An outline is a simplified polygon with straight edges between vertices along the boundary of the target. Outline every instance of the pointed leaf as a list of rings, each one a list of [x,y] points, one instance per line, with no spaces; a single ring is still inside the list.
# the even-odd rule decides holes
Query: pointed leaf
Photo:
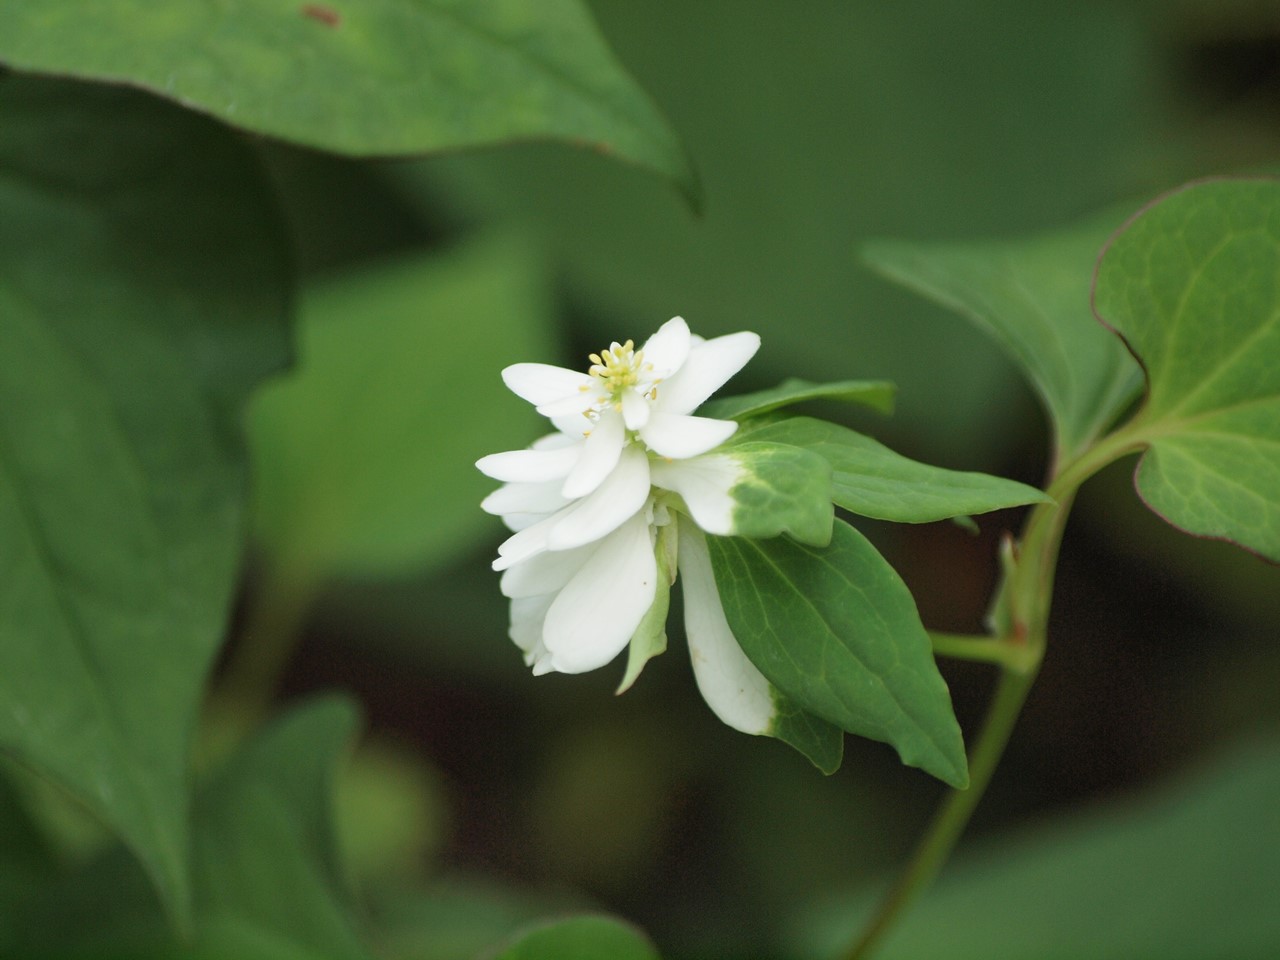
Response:
[[[782,741],[795,749],[808,759],[824,774],[831,775],[839,769],[843,756],[843,731],[838,727],[804,710],[775,687],[771,687],[775,712],[771,727],[763,734]]]
[[[850,380],[819,384],[791,377],[774,388],[753,393],[716,399],[700,407],[699,415],[722,419],[738,420],[810,400],[836,400],[860,404],[884,413],[892,413],[896,387],[888,381],[870,381]]]
[[[920,523],[984,513],[1004,508],[1049,500],[1047,495],[1026,485],[981,473],[953,471],[924,464],[902,456],[870,438],[836,424],[805,416],[744,424],[732,442],[762,441],[796,445],[825,458],[833,469],[832,496],[836,504],[856,514],[896,522]]]
[[[203,940],[236,931],[314,951],[319,957],[362,960],[368,956],[357,935],[347,907],[344,877],[336,860],[331,808],[337,758],[347,746],[356,728],[356,711],[347,701],[334,698],[314,702],[289,713],[236,756],[199,797],[195,814],[194,882]]]
[[[71,790],[129,843],[179,918],[187,901],[187,750],[204,678],[224,631],[241,550],[245,469],[238,424],[245,392],[286,360],[287,277],[282,238],[251,152],[221,126],[138,93],[10,76],[0,79],[0,401],[0,744]]]
[[[43,0],[39,3],[0,3],[0,61],[16,69],[124,83],[144,88],[253,131],[337,152],[359,155],[413,154],[517,140],[553,138],[583,145],[652,169],[674,180],[693,198],[698,185],[680,142],[649,99],[614,58],[579,0],[542,0],[533,6],[490,0],[380,0],[376,2],[261,3],[256,0],[232,0],[212,5],[204,0],[167,0],[161,13],[150,0]]]
[[[543,925],[516,937],[515,942],[493,954],[493,960],[615,960],[660,960],[657,951],[641,931],[620,921],[601,916],[580,916]]]
[[[1280,563],[1280,180],[1203,181],[1172,193],[1139,213],[1110,243],[1099,262],[1094,300],[1099,317],[1121,335],[1147,372],[1149,396],[1129,429],[1148,446],[1135,475],[1139,493],[1158,514],[1191,534],[1231,540]]]
[[[760,541],[737,538],[708,538],[716,579],[729,624],[746,654],[769,680],[804,709],[852,733],[889,743],[896,749],[905,764],[920,767],[955,787],[967,784],[967,768],[961,734],[951,706],[948,690],[934,663],[930,644],[906,585],[864,537],[846,523],[837,520],[831,545],[819,549],[782,538]]]
[[[885,276],[961,313],[996,339],[1027,374],[1047,409],[1055,436],[1056,462],[1060,463],[1083,450],[1111,424],[1136,397],[1141,385],[1140,372],[1131,357],[1100,329],[1089,312],[1089,288],[1092,266],[1102,245],[1121,220],[1121,215],[1112,213],[1063,232],[1017,242],[969,243],[909,243],[880,241],[867,246],[862,253],[867,263]]]
[[[254,399],[249,422],[255,471],[253,531],[278,565],[304,565],[306,577],[342,572],[404,573],[432,568],[485,534],[490,522],[475,506],[493,486],[471,466],[477,458],[496,449],[523,447],[534,431],[534,418],[511,417],[507,398],[491,386],[502,365],[536,353],[550,325],[546,294],[526,250],[510,242],[486,242],[434,256],[417,256],[364,269],[305,289],[301,304],[299,362],[294,371],[264,388]]]

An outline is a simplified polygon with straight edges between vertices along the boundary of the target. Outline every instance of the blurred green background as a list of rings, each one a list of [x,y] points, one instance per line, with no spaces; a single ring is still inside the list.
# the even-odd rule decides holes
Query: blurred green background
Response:
[[[300,647],[286,675],[285,696],[338,686],[360,696],[372,730],[343,788],[342,814],[363,897],[396,956],[465,957],[499,926],[563,905],[600,904],[644,925],[669,957],[780,957],[821,953],[850,924],[834,901],[854,903],[904,856],[941,790],[879,745],[850,740],[841,773],[826,779],[779,743],[742,737],[719,724],[697,697],[673,617],[672,648],[624,698],[611,695],[622,670],[531,679],[505,635],[507,611],[487,562],[503,532],[474,505],[490,486],[469,463],[537,436],[536,417],[502,388],[498,370],[519,358],[577,365],[611,339],[642,338],[677,313],[705,336],[755,329],[765,345],[733,389],[769,386],[785,376],[892,378],[900,387],[895,417],[826,410],[917,459],[1039,483],[1047,444],[1043,417],[1013,367],[976,329],[860,268],[856,249],[867,238],[1007,238],[1051,230],[1116,202],[1140,203],[1188,178],[1273,164],[1280,149],[1280,12],[1252,2],[1038,2],[778,3],[596,0],[591,5],[609,42],[684,138],[704,181],[706,212],[696,217],[665,182],[588,152],[538,143],[414,162],[350,162],[272,144],[261,147],[284,199],[304,280],[301,385],[256,409],[260,553],[245,587],[243,622],[300,556],[319,557]],[[1182,538],[1140,507],[1123,463],[1086,486],[1066,539],[1048,662],[967,844],[987,857],[961,877],[985,877],[995,911],[1003,889],[1028,883],[1017,857],[1062,864],[1037,880],[1082,876],[1108,860],[1068,860],[1026,838],[1027,825],[1066,815],[1120,858],[1168,847],[1180,829],[1125,808],[1089,825],[1094,803],[1165,782],[1278,719],[1280,573],[1230,547]],[[999,535],[1021,521],[1012,513],[980,518],[977,537],[952,525],[865,528],[916,591],[928,627],[979,631]],[[1280,824],[1257,799],[1274,786],[1277,752],[1259,746],[1226,762],[1240,791],[1194,797],[1226,819],[1247,808],[1271,831],[1223,848],[1274,854],[1187,866],[1166,893],[1170,919],[1211,885],[1277,883]],[[990,690],[986,669],[943,664],[963,724],[971,731]],[[954,928],[945,905],[925,907],[911,954]],[[1047,938],[1071,913],[1026,916]],[[1267,913],[1225,897],[1252,917]]]

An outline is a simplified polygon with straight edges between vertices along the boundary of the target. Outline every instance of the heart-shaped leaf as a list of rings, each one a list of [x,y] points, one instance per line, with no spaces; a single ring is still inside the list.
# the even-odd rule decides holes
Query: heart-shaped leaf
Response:
[[[500,0],[385,0],[294,2],[167,0],[161,7],[147,0],[42,0],[38,3],[0,3],[0,61],[17,69],[126,83],[144,88],[253,131],[337,152],[358,155],[414,154],[518,140],[554,138],[588,146],[667,175],[696,200],[698,185],[682,146],[645,93],[617,63],[580,0],[541,0],[534,4],[514,4]]]
[[[1094,302],[1099,317],[1122,337],[1147,371],[1148,391],[1145,405],[1125,431],[1146,448],[1135,479],[1142,498],[1167,521],[1193,534],[1231,540],[1280,563],[1280,180],[1255,179],[1199,182],[1167,195],[1141,212],[1109,243],[1098,264]]]
[[[187,750],[205,674],[221,639],[236,579],[244,522],[245,465],[238,422],[247,390],[286,361],[287,276],[283,240],[255,161],[239,139],[217,124],[135,92],[14,76],[0,79],[0,407],[0,746],[67,787],[126,840],[179,918],[187,902]]]

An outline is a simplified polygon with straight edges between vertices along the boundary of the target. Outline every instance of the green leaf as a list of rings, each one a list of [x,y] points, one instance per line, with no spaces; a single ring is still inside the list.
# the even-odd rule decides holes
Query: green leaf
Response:
[[[1227,539],[1280,563],[1280,180],[1201,181],[1166,196],[1141,212],[1113,239],[1099,262],[1094,302],[1099,317],[1122,337],[1146,370],[1149,391],[1143,408],[1126,430],[1148,447],[1135,475],[1139,493],[1153,510],[1178,527],[1196,535]]]
[[[327,697],[291,711],[244,748],[200,792],[192,809],[194,922],[190,937],[179,937],[169,928],[137,862],[118,846],[48,890],[30,890],[12,907],[10,931],[0,922],[0,948],[6,956],[199,958],[242,957],[254,960],[369,960],[352,921],[341,871],[335,860],[330,811],[336,760],[353,734],[356,711],[346,700]],[[0,903],[0,920],[11,905]]]
[[[224,633],[241,553],[245,467],[238,423],[246,391],[286,361],[287,274],[281,237],[262,178],[246,146],[219,125],[137,93],[10,76],[0,80],[0,425],[0,744],[68,788],[127,841],[180,921],[187,912],[187,751],[206,671]]]
[[[745,423],[731,442],[769,442],[795,445],[822,456],[832,467],[832,497],[837,505],[859,515],[896,522],[919,523],[986,513],[994,510],[1050,500],[1044,493],[1020,483],[980,473],[954,471],[923,464],[900,455],[872,439],[837,424],[806,417]]]
[[[742,471],[741,478],[729,493],[732,503],[732,534],[752,538],[766,538],[785,533],[804,543],[822,546],[830,542],[833,517],[830,467],[821,457],[797,446],[762,442],[749,442],[733,446],[722,454],[736,462]]]
[[[1126,351],[1098,325],[1089,310],[1090,281],[1098,251],[1123,217],[1111,213],[1060,233],[1016,242],[940,243],[873,242],[863,249],[864,260],[885,276],[959,312],[993,337],[1024,370],[1047,408],[1054,434],[1056,462],[1060,464],[1082,451],[1110,425],[1138,395],[1141,372]]]
[[[606,960],[659,960],[659,954],[642,932],[624,922],[601,916],[580,916],[547,924],[525,933],[493,956],[493,960]]]
[[[708,538],[717,583],[729,625],[746,654],[771,683],[807,711],[850,732],[892,744],[905,764],[917,766],[958,788],[967,785],[967,767],[961,734],[952,710],[948,690],[935,665],[930,644],[907,586],[864,537],[843,521],[836,521],[831,545],[820,549],[782,538],[764,541],[718,537]]]
[[[850,380],[819,384],[796,378],[789,378],[774,388],[747,394],[712,400],[699,409],[699,415],[723,419],[737,420],[811,400],[837,400],[865,405],[885,414],[892,412],[896,387],[888,381],[872,381]]]
[[[167,0],[162,11],[146,0],[43,0],[40,4],[0,3],[0,62],[21,70],[124,83],[143,88],[252,131],[332,151],[365,156],[416,154],[518,140],[555,138],[648,167],[674,180],[693,199],[700,189],[679,140],[647,96],[617,62],[579,0],[543,0],[533,5],[494,0],[406,0],[287,2]]]
[[[277,564],[313,578],[339,572],[402,573],[435,567],[485,534],[490,521],[476,506],[493,485],[472,466],[478,458],[497,449],[522,447],[534,431],[534,418],[514,417],[498,376],[503,365],[535,355],[550,338],[547,295],[527,251],[510,242],[486,242],[433,257],[416,256],[356,273],[306,289],[301,305],[300,362],[293,374],[261,390],[251,409],[250,432],[255,468],[255,533]]]
[[[843,756],[843,730],[804,710],[775,687],[771,687],[775,712],[772,723],[765,735],[778,739],[797,750],[808,759],[823,773],[829,775],[835,773],[840,767]]]
[[[356,710],[346,701],[334,698],[315,702],[290,712],[235,757],[197,800],[193,852],[195,889],[203,940],[219,943],[226,930],[242,931],[313,951],[320,957],[358,960],[367,957],[347,910],[344,878],[336,859],[331,823],[331,806],[337,758],[345,750],[356,728]]]

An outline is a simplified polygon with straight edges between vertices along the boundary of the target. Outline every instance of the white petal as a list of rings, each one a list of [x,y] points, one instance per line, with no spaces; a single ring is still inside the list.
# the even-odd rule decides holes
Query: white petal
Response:
[[[566,506],[569,502],[560,492],[562,483],[558,480],[533,483],[514,482],[505,484],[487,496],[481,503],[481,508],[491,514],[500,515],[516,513],[551,514]]]
[[[549,656],[542,641],[543,627],[547,611],[554,599],[554,594],[516,599],[511,602],[509,636],[512,640],[525,654],[525,663],[534,667],[539,660],[548,660]]]
[[[538,413],[554,420],[575,417],[589,423],[584,415],[588,411],[598,407],[609,400],[608,394],[594,388],[586,391],[575,391],[574,393],[535,407]]]
[[[502,377],[508,388],[522,398],[538,406],[578,394],[583,386],[591,387],[595,381],[589,375],[575,371],[542,363],[518,363],[507,367],[502,372]]]
[[[561,493],[568,498],[583,497],[595,490],[614,469],[617,464],[625,443],[625,430],[622,417],[612,410],[605,410],[593,427],[588,421],[584,421],[591,431],[585,442],[581,456],[564,481]]]
[[[710,340],[692,348],[685,364],[669,379],[659,385],[654,403],[655,411],[680,414],[691,413],[744,366],[760,347],[760,337],[752,332],[739,332]]]
[[[542,518],[537,522],[521,529],[501,544],[498,549],[499,556],[492,564],[492,570],[502,571],[548,549],[548,540],[551,529],[573,508],[569,507],[549,517]]]
[[[554,670],[566,673],[582,673],[605,665],[624,649],[654,600],[658,571],[647,517],[642,511],[603,541],[594,553],[556,597],[547,614],[542,636]]]
[[[557,449],[582,443],[583,439],[580,431],[567,431],[550,433],[539,438],[530,445],[531,450],[548,450]]]
[[[648,424],[639,434],[644,443],[652,450],[662,456],[675,459],[683,459],[703,454],[727,440],[737,429],[736,422],[658,412],[655,408]]]
[[[644,355],[643,362],[646,366],[652,368],[652,376],[658,378],[670,377],[685,363],[689,355],[691,343],[691,334],[685,321],[679,317],[675,317],[662,325],[641,348]]]
[[[539,513],[535,514],[527,513],[509,513],[501,516],[502,523],[512,532],[519,532],[547,518],[547,514]]]
[[[751,734],[762,734],[770,728],[776,713],[768,681],[743,653],[726,620],[716,586],[705,539],[699,531],[682,521],[679,527],[679,573],[683,591],[686,632],[695,679],[705,700],[715,714],[730,727]]]
[[[551,449],[530,449],[491,454],[477,461],[476,466],[481,472],[493,479],[505,482],[537,482],[563,478],[567,476],[579,459],[581,448],[578,444]]]
[[[503,574],[500,581],[500,588],[504,596],[511,598],[520,598],[559,592],[587,560],[597,547],[594,543],[576,549],[564,551],[546,551],[530,557],[509,567]]]
[[[725,454],[711,454],[683,460],[654,462],[650,465],[651,483],[655,486],[678,493],[684,501],[697,525],[706,532],[719,535],[733,534],[733,515],[736,504],[730,493],[743,477],[746,471],[735,457]]]
[[[547,547],[552,550],[565,550],[598,540],[616,529],[644,507],[650,491],[649,466],[647,456],[637,444],[631,444],[623,450],[613,471],[591,494],[575,502],[561,513],[549,533]]]
[[[622,409],[622,417],[628,430],[638,430],[645,426],[648,421],[650,410],[649,402],[640,391],[634,388],[623,390],[621,399]]]

